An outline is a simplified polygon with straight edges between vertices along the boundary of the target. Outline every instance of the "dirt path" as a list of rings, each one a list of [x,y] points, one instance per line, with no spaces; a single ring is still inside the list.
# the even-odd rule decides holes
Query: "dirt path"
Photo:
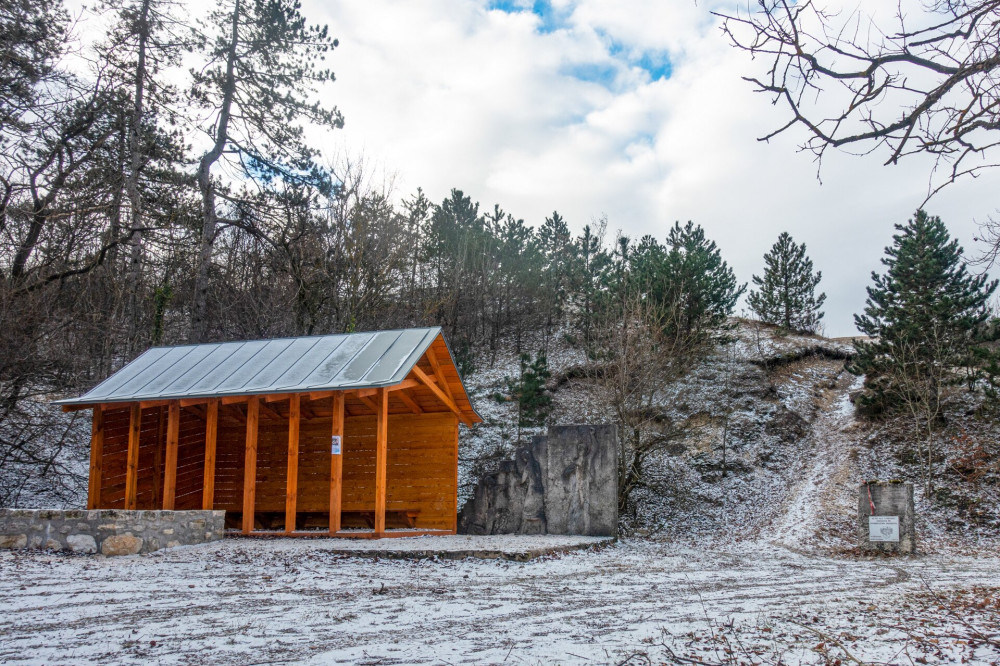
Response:
[[[860,387],[863,378],[851,375],[844,371],[837,377],[835,386],[822,392],[808,438],[800,444],[809,451],[802,457],[803,465],[793,474],[795,479],[779,512],[765,532],[770,531],[772,543],[791,549],[812,552],[819,548],[835,545],[843,547],[849,537],[849,519],[852,509],[853,487],[856,482],[850,453],[855,444],[852,433],[854,408],[849,399],[850,393]]]

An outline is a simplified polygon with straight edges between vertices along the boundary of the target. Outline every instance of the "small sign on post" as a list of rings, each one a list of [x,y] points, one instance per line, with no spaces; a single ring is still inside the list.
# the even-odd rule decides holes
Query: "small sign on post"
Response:
[[[333,435],[331,442],[331,455],[341,455],[342,452],[341,447],[341,436],[337,435]]]
[[[889,542],[898,543],[900,539],[899,536],[899,516],[869,516],[869,541],[874,542]]]

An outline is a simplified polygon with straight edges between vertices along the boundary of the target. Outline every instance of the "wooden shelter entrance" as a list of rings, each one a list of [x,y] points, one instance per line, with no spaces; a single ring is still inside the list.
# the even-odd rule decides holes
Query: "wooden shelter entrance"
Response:
[[[404,536],[456,532],[458,422],[471,425],[482,420],[473,409],[439,328],[151,349],[84,396],[62,402],[64,410],[93,409],[88,508],[157,509],[225,509],[228,526],[245,534],[332,535],[358,537]]]

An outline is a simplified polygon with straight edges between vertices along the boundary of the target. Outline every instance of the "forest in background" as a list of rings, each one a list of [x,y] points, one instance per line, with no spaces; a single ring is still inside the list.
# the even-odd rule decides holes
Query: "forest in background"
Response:
[[[133,0],[96,6],[105,33],[84,42],[59,0],[15,0],[0,7],[0,492],[0,505],[10,504],[42,478],[54,500],[74,498],[81,480],[69,460],[82,451],[73,420],[54,411],[47,401],[87,389],[151,346],[440,325],[464,376],[495,362],[501,349],[521,355],[521,376],[511,378],[501,399],[518,401],[518,425],[543,425],[547,403],[545,354],[553,340],[580,347],[591,363],[586,376],[602,390],[609,419],[619,425],[621,506],[643,482],[647,462],[669,444],[651,417],[665,389],[727,337],[735,306],[745,289],[700,225],[676,222],[661,237],[630,238],[597,217],[576,234],[558,211],[532,224],[496,205],[486,209],[459,188],[433,202],[420,190],[402,197],[359,156],[332,157],[317,148],[316,132],[332,137],[344,121],[339,111],[316,101],[323,86],[335,79],[326,62],[338,45],[325,26],[312,26],[289,0],[217,0],[202,22],[191,19],[171,0]],[[941,223],[918,211],[922,229],[911,244],[931,277],[901,287],[916,300],[889,303],[871,289],[866,333],[885,338],[857,361],[881,408],[905,403],[923,426],[929,485],[941,396],[954,368],[972,368],[970,390],[982,377],[993,391],[1000,364],[982,341],[996,337],[986,302],[996,285],[966,276],[962,254]],[[801,247],[784,233],[773,248],[748,302],[759,318],[800,333],[818,331],[824,295],[814,293],[821,279]],[[937,322],[959,322],[930,342],[919,337],[934,328],[912,314],[921,310]],[[950,285],[959,305],[935,303],[936,284]]]
[[[55,479],[69,441],[66,419],[45,405],[48,399],[81,391],[110,374],[150,346],[432,325],[442,325],[462,372],[492,361],[504,343],[541,358],[556,332],[579,341],[595,356],[614,354],[625,312],[656,311],[658,332],[670,339],[671,355],[688,355],[711,340],[744,289],[697,224],[674,225],[665,239],[609,237],[603,219],[575,234],[557,211],[535,227],[496,206],[486,211],[457,188],[443,201],[431,202],[422,191],[400,198],[358,156],[331,160],[314,147],[305,130],[336,130],[343,122],[339,112],[313,101],[320,84],[334,80],[325,60],[338,44],[323,27],[310,25],[294,3],[257,0],[220,0],[204,22],[187,22],[179,6],[166,0],[141,0],[97,6],[106,34],[84,44],[59,0],[16,0],[0,8],[0,272],[0,471],[0,502],[15,496],[35,473]],[[528,334],[535,342],[541,333],[541,348],[524,348]]]

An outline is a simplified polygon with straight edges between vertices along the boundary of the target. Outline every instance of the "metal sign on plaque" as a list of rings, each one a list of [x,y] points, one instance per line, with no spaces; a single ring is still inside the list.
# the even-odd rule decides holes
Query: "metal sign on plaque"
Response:
[[[869,540],[872,542],[899,542],[899,516],[869,516]]]
[[[333,435],[331,443],[331,455],[341,455],[341,436]]]

